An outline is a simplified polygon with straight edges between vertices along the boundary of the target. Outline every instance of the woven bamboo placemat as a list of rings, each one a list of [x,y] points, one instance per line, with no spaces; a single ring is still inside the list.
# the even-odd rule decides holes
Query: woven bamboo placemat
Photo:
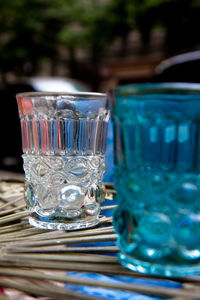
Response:
[[[97,227],[89,229],[70,232],[62,231],[47,231],[34,228],[29,225],[27,218],[28,214],[25,205],[23,193],[24,189],[22,180],[12,179],[6,179],[0,180],[0,286],[5,287],[5,294],[0,294],[0,299],[53,299],[99,299],[92,296],[86,295],[68,288],[69,283],[75,286],[82,286],[101,287],[116,290],[130,291],[146,295],[162,296],[169,299],[200,299],[200,281],[196,278],[185,278],[177,280],[173,280],[181,283],[181,288],[171,288],[157,287],[146,284],[122,284],[96,280],[70,276],[70,272],[96,273],[96,274],[129,276],[148,279],[153,277],[136,273],[123,268],[118,262],[117,256],[111,254],[118,253],[119,249],[115,244],[110,246],[110,242],[115,242],[117,237],[112,226],[112,217],[100,216],[100,223]],[[106,210],[112,210],[116,206],[110,204],[115,192],[112,185],[106,184],[106,201],[102,209],[102,213]],[[162,280],[162,278],[157,278],[156,281]]]

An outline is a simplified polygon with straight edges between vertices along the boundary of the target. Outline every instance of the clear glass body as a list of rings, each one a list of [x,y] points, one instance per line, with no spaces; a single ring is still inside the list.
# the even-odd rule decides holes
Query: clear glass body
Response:
[[[117,191],[116,199],[119,207],[115,210],[113,220],[115,229],[119,235],[118,243],[121,250],[120,260],[123,265],[135,271],[164,276],[183,276],[200,272],[200,85],[192,84],[165,83],[161,84],[132,85],[118,88],[110,93],[113,109],[115,144],[115,187]]]
[[[90,93],[78,93],[74,94],[60,93],[24,93],[16,95],[21,123],[23,154],[25,177],[25,198],[30,215],[29,220],[30,224],[39,228],[50,229],[72,230],[90,227],[96,225],[99,220],[100,203],[104,197],[102,186],[103,174],[105,170],[105,156],[107,129],[107,125],[109,117],[109,111],[107,108],[107,99],[104,94]]]

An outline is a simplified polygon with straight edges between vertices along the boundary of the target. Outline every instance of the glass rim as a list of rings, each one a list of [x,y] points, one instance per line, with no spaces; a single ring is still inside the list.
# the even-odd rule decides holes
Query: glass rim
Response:
[[[37,92],[31,91],[33,92],[26,92],[18,93],[16,94],[16,98],[32,98],[51,97],[55,97],[55,101],[57,97],[58,99],[59,97],[59,101],[62,97],[66,98],[67,97],[71,97],[88,100],[105,98],[107,97],[106,93],[90,92],[50,92]]]
[[[144,95],[148,93],[163,94],[168,92],[173,94],[182,93],[187,95],[188,94],[200,94],[200,83],[179,82],[158,82],[154,83],[155,82],[152,83],[130,84],[122,86],[117,87],[110,90],[110,93],[114,92],[114,95],[119,96],[140,95]]]

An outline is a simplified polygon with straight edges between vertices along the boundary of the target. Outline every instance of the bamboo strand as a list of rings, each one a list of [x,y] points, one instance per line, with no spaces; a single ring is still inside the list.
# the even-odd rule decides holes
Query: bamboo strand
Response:
[[[4,178],[1,177],[1,182],[5,182],[10,184],[14,183],[17,184],[22,185],[23,182],[24,184],[24,178],[20,178],[22,177],[22,175],[15,177],[16,176],[12,177],[11,177],[12,175],[12,174],[8,177],[4,176],[6,177]]]
[[[199,277],[187,276],[188,277],[178,278],[178,279],[180,282],[185,284],[187,283],[191,283],[198,286],[200,285],[200,281]]]
[[[23,199],[23,196],[21,196],[17,198],[2,205],[0,205],[0,210],[1,210],[7,207],[17,203],[19,201]]]
[[[128,270],[128,271],[117,264],[99,263],[83,263],[77,262],[79,263],[72,262],[72,263],[61,261],[63,262],[55,261],[42,261],[30,260],[32,261],[24,260],[13,260],[15,259],[7,261],[2,260],[1,263],[1,267],[9,267],[26,268],[30,268],[46,270],[72,271],[74,272],[95,273],[114,275],[131,275],[131,271]]]
[[[124,268],[119,265],[117,256],[110,256],[105,254],[115,253],[119,252],[118,246],[100,246],[102,242],[116,241],[117,236],[114,231],[113,226],[108,226],[112,221],[112,217],[107,218],[101,215],[99,224],[97,228],[73,232],[57,231],[48,231],[32,228],[24,218],[29,215],[27,211],[16,212],[17,210],[25,209],[25,204],[17,205],[17,202],[23,199],[22,185],[9,184],[6,182],[1,186],[0,197],[4,203],[0,205],[0,232],[1,254],[1,261],[0,274],[9,278],[0,278],[0,286],[3,279],[4,284],[28,294],[33,293],[37,296],[54,297],[57,299],[81,299],[78,295],[74,296],[67,294],[65,289],[54,285],[51,281],[79,285],[93,286],[111,288],[117,290],[119,289],[132,291],[144,294],[150,294],[177,299],[200,299],[200,282],[198,277],[170,278],[171,281],[182,282],[182,289],[178,289],[155,287],[145,285],[115,284],[110,283],[71,277],[57,274],[58,271],[93,272],[103,274],[110,274],[152,279],[153,277],[148,275],[136,273]],[[106,184],[106,202],[113,199],[115,192],[112,185]],[[101,207],[101,211],[114,209],[117,205],[109,205]],[[37,271],[46,270],[54,270],[49,274],[45,274]],[[167,278],[155,277],[156,282]],[[8,223],[16,220],[16,224],[10,224]],[[94,241],[97,246],[90,246]],[[90,299],[85,294],[83,299]],[[87,242],[87,246],[80,245]],[[22,267],[28,269],[23,271]],[[79,244],[77,247],[72,245]],[[12,276],[15,280],[11,280]],[[25,282],[18,282],[22,280]]]
[[[8,210],[0,211],[0,216],[6,215],[11,213],[12,212],[16,212],[14,211],[25,209],[26,207],[26,205],[24,204],[22,205],[20,205],[20,206],[9,209]]]
[[[64,300],[79,299],[85,299],[85,300],[89,299],[93,300],[94,298],[89,296],[81,295],[80,294],[73,291],[70,291],[66,289],[57,289],[54,285],[53,289],[52,287],[45,288],[41,287],[38,283],[37,285],[29,282],[23,284],[18,282],[14,280],[6,279],[1,279],[0,277],[0,285],[4,287],[10,288],[14,288],[23,292],[24,292],[38,296],[41,296],[50,297],[54,299]]]
[[[70,294],[68,295],[73,297],[72,298],[78,299],[93,300],[97,300],[96,297],[91,296],[87,295],[81,294],[78,292],[67,289],[67,287],[65,287],[65,285],[62,287],[55,285],[55,282],[49,281],[41,281],[32,279],[31,281],[37,285],[41,286],[39,287],[44,287],[44,288],[49,290],[49,289],[55,292],[56,291],[60,293],[61,291],[64,294]]]
[[[95,236],[95,239],[98,235],[102,235],[102,232],[99,230],[91,230],[87,232],[79,231],[73,233],[61,234],[58,231],[58,236],[56,239],[54,234],[54,236],[46,236],[47,233],[44,231],[32,228],[30,231],[18,232],[18,234],[13,233],[13,235],[5,235],[1,237],[0,243],[9,242],[13,242],[13,237],[15,238],[15,242],[20,241],[27,241],[31,243],[35,240],[34,245],[42,243],[42,241],[51,241],[51,243],[55,242],[57,244],[59,239],[59,244],[62,244],[66,239],[78,237]],[[104,229],[104,234],[110,233],[114,233],[114,228],[109,228],[111,229]],[[31,242],[29,238],[29,237],[31,237]]]
[[[7,203],[7,200],[0,196],[0,201],[4,203],[4,204]]]
[[[8,249],[9,253],[81,253],[106,253],[117,253],[119,252],[119,248],[116,246],[95,246],[89,247],[91,246],[83,247],[66,247],[60,248],[59,246],[55,245],[56,246],[46,247],[39,247],[35,248],[33,247],[29,248],[25,247],[21,247],[17,246],[16,248],[10,248]]]
[[[100,255],[90,254],[86,254],[83,256],[81,256],[77,254],[64,254],[66,255],[58,254],[50,254],[52,255],[44,254],[25,254],[27,253],[17,254],[15,252],[14,256],[13,254],[8,254],[4,255],[3,260],[34,260],[39,261],[37,260],[50,261],[57,261],[72,262],[76,262],[93,263],[91,262],[98,263],[116,263],[118,262],[118,258],[113,256]]]
[[[117,207],[117,205],[110,205],[106,206],[102,206],[101,209],[102,210],[108,210],[113,209]]]
[[[17,266],[24,267],[44,269],[64,270],[82,272],[87,272],[107,274],[129,276],[139,278],[153,279],[159,282],[159,281],[168,280],[176,282],[180,282],[180,279],[173,278],[159,277],[153,277],[147,274],[143,274],[126,269],[117,263],[117,257],[114,257],[102,255],[90,255],[86,254],[81,260],[80,256],[74,255],[68,257],[64,255],[62,265],[56,261],[62,261],[58,254],[56,258],[53,254],[46,257],[43,254],[41,258],[37,256],[31,257],[32,259],[30,263],[30,257],[24,258],[24,256],[20,257],[16,256],[16,258],[7,256],[8,255],[4,256],[1,262],[2,266],[5,265],[11,266],[12,259],[14,261],[13,266]],[[187,288],[194,289],[200,291],[199,285],[182,283],[183,288]],[[37,262],[41,259],[44,262]],[[6,262],[7,259],[11,261]],[[72,263],[65,263],[66,261]],[[51,263],[54,261],[55,259],[55,263]],[[95,262],[92,265],[91,262]],[[90,263],[88,266],[88,261]]]
[[[58,238],[59,239],[45,240],[33,240],[35,241],[29,240],[25,240],[22,238],[15,239],[14,243],[13,240],[14,239],[5,239],[0,241],[0,243],[7,242],[11,242],[13,247],[14,246],[17,247],[18,245],[21,246],[29,247],[40,246],[44,246],[63,245],[75,244],[88,243],[101,242],[112,241],[116,241],[117,235],[117,234],[105,234],[98,236],[99,235],[89,236],[85,236],[70,238],[65,238],[61,240]]]
[[[8,192],[9,193],[5,193],[4,192],[3,197],[0,198],[10,202],[7,203],[14,201],[13,205],[15,202],[15,199],[11,201],[12,200],[8,200],[11,198],[16,197],[22,198],[20,199],[16,198],[18,199],[16,202],[20,201],[18,200],[23,200],[24,198],[23,193],[21,192],[16,193],[12,193]]]
[[[19,240],[31,238],[35,236],[36,235],[40,234],[40,229],[28,228],[20,229],[20,227],[19,230],[14,231],[16,232],[12,232],[0,233],[0,236],[1,242],[12,241],[13,241],[13,237],[15,240]],[[41,233],[42,235],[42,232]]]
[[[28,221],[23,221],[17,224],[15,224],[3,226],[0,227],[0,235],[6,233],[13,232],[21,230],[32,227],[26,222]]]
[[[3,224],[13,221],[19,220],[24,217],[28,216],[30,214],[27,211],[23,211],[23,212],[14,213],[14,214],[8,216],[2,217],[0,219],[0,225]]]
[[[42,231],[43,235],[39,235],[41,236],[37,237],[37,241],[39,237],[40,240],[53,240],[54,238],[56,241],[58,237],[60,240],[65,238],[76,237],[88,236],[99,235],[103,233],[115,233],[113,226],[110,226],[106,228],[102,228],[88,229],[82,231],[78,231],[70,232],[70,231],[66,233],[65,231],[64,233],[61,231],[56,231],[57,238],[55,239],[55,235],[52,236],[51,233],[53,232]],[[50,236],[47,236],[48,232]],[[43,236],[44,234],[44,238]]]
[[[107,217],[109,218],[103,217],[105,218],[100,219],[99,225],[107,224],[108,223],[112,223],[112,217]]]
[[[187,297],[190,299],[199,299],[199,293],[195,291],[189,291],[181,289],[172,288],[154,287],[146,285],[134,284],[124,284],[105,282],[96,280],[92,280],[67,276],[59,275],[56,274],[56,276],[42,273],[38,273],[34,271],[26,270],[22,270],[11,268],[4,268],[0,267],[0,274],[2,275],[14,277],[31,278],[43,280],[49,280],[61,282],[68,284],[91,286],[107,288],[111,289],[124,290],[145,294],[157,295],[165,297]],[[0,283],[1,285],[1,280]]]
[[[106,187],[106,194],[112,193],[110,194],[114,194],[117,192],[112,188],[114,187]]]

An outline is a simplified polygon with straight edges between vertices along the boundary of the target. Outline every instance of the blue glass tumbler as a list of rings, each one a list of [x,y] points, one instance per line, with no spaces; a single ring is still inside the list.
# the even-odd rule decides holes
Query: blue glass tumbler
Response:
[[[110,91],[110,99],[114,124],[115,154],[115,183],[117,207],[114,213],[113,222],[115,229],[118,234],[118,244],[120,248],[120,262],[125,266],[135,271],[155,275],[173,277],[177,277],[195,274],[200,274],[200,85],[183,83],[157,83],[153,84],[145,84],[131,85],[117,88]]]

